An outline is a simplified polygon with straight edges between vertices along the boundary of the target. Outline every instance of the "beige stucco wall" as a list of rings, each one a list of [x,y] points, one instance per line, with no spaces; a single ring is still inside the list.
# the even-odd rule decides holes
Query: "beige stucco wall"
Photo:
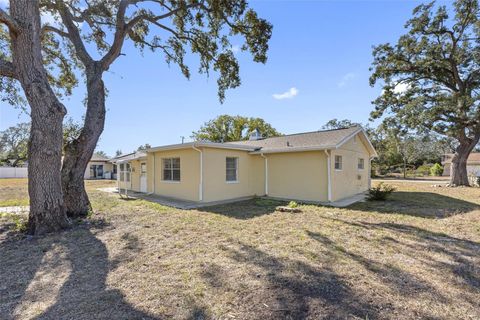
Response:
[[[268,159],[268,195],[273,197],[311,201],[328,201],[327,176],[327,157],[323,151],[312,151],[310,152],[297,152],[273,154],[266,155]]]
[[[203,148],[204,185],[203,194],[203,201],[207,202],[246,197],[257,195],[264,195],[264,189],[263,185],[264,179],[264,163],[262,158],[258,155],[250,155],[247,151],[207,148]],[[226,157],[234,157],[238,158],[237,182],[226,182]]]
[[[245,151],[210,148],[202,148],[203,154],[203,202],[209,202],[251,196],[260,196],[265,195],[265,160],[259,155],[252,155]],[[273,197],[311,201],[328,201],[328,180],[327,157],[324,151],[310,151],[272,154],[266,154],[268,161],[268,195]],[[187,200],[200,201],[200,153],[193,149],[159,151],[147,154],[147,191],[164,196]],[[355,143],[352,139],[339,148],[331,151],[331,160],[332,202],[368,190],[370,167],[369,154],[364,137],[357,136]],[[181,177],[179,182],[162,180],[162,158],[180,157]],[[226,157],[238,157],[238,181],[234,183],[226,182]],[[140,165],[143,160],[133,160],[131,164],[131,188],[136,191],[140,191]],[[334,155],[343,155],[343,167],[341,171],[334,170]],[[365,166],[364,170],[357,170],[358,158],[364,158]]]
[[[103,165],[103,168],[104,176],[106,172],[111,172],[109,173],[113,174],[113,164],[109,162],[95,161],[90,161],[88,164],[84,174],[84,178],[87,179],[91,179],[90,174],[90,166],[93,165]]]
[[[362,136],[358,135],[355,140],[352,138],[339,148],[331,151],[331,165],[332,187],[332,201],[335,201],[344,198],[366,191],[368,187],[370,171],[370,163],[369,159],[370,155],[366,146],[366,142]],[[335,155],[342,155],[342,170],[335,170],[334,166],[335,160]],[[365,168],[362,170],[358,170],[358,158],[364,158]]]
[[[180,150],[160,151],[152,153],[148,153],[147,158],[147,190],[153,193],[169,197],[194,201],[199,201],[200,165],[199,152],[192,149],[184,149]],[[178,182],[162,180],[162,158],[173,158],[178,156],[180,159],[180,181]]]

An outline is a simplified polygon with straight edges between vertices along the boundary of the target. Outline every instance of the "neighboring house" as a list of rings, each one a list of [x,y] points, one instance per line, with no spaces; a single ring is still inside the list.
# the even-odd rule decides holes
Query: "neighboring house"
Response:
[[[366,191],[370,185],[370,160],[377,155],[362,127],[356,126],[345,129],[320,131],[288,135],[263,139],[257,134],[252,135],[250,140],[226,143],[194,142],[156,147],[128,155],[115,161],[120,166],[118,178],[119,188],[204,203],[260,196],[318,202],[336,201]]]
[[[480,176],[480,153],[471,153],[468,158],[467,161],[467,171],[468,175],[473,176]],[[442,164],[444,168],[443,175],[444,176],[450,176],[451,174],[451,169],[452,159],[454,155],[452,154],[446,154],[442,156]]]
[[[88,164],[84,176],[85,179],[116,179],[116,174],[114,166],[109,158],[94,154]]]

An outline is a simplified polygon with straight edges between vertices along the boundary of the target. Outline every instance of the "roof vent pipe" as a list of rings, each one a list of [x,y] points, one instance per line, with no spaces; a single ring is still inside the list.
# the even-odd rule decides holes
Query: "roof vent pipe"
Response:
[[[255,141],[263,139],[263,137],[258,128],[250,134],[249,139],[251,141]]]

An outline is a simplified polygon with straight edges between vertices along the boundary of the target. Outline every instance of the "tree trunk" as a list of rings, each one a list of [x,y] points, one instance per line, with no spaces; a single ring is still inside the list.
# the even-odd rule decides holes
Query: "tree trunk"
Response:
[[[478,134],[472,139],[464,139],[466,138],[459,139],[460,143],[452,159],[451,169],[450,184],[458,186],[469,186],[469,182],[467,168],[467,160],[471,152],[478,142],[480,137],[480,134]]]
[[[69,220],[66,215],[64,206],[60,172],[62,143],[63,136],[62,129],[62,124],[66,109],[58,100],[51,88],[43,64],[40,40],[40,15],[37,1],[25,0],[10,1],[10,14],[19,23],[21,30],[14,34],[10,34],[12,41],[12,60],[20,82],[30,106],[31,110],[31,127],[28,154],[29,163],[28,170],[28,188],[30,200],[30,208],[28,228],[30,234],[41,234],[60,230],[69,226]]]
[[[104,127],[105,117],[105,91],[103,82],[101,77],[102,71],[98,63],[94,63],[92,67],[87,67],[87,109],[83,128],[78,138],[74,140],[65,147],[65,155],[62,170],[62,184],[66,209],[68,217],[85,217],[91,210],[91,205],[85,189],[84,180],[84,176],[88,163],[92,156]]]

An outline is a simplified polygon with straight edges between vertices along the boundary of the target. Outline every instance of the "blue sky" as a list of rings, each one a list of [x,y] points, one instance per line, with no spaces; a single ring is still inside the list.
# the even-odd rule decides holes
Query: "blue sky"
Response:
[[[185,79],[175,65],[167,66],[161,53],[146,52],[142,57],[129,43],[123,51],[126,55],[119,58],[104,77],[108,91],[106,125],[97,149],[112,155],[120,148],[124,153],[132,151],[142,144],[148,143],[154,146],[181,142],[181,136],[188,137],[205,122],[221,114],[262,117],[284,134],[317,130],[331,118],[345,119],[366,123],[372,108],[371,101],[380,93],[381,88],[371,88],[368,82],[372,45],[388,42],[395,42],[404,31],[402,27],[419,1],[251,1],[250,5],[263,17],[273,23],[273,35],[270,44],[269,59],[266,65],[253,63],[248,53],[240,53],[242,87],[227,92],[227,99],[223,105],[218,101],[215,75],[207,76],[193,73],[190,80]],[[21,121],[29,121],[27,115],[5,103],[0,102],[0,131]],[[70,117],[80,120],[83,113],[84,88],[81,84],[72,97],[64,99]],[[189,60],[195,72],[198,60],[193,55]]]

